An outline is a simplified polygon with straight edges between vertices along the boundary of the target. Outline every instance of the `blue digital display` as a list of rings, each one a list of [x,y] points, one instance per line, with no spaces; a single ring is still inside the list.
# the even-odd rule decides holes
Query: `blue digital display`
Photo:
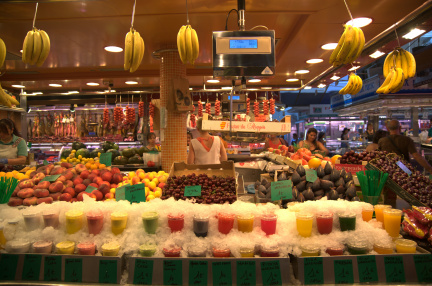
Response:
[[[233,96],[232,99],[234,100],[240,100],[240,96],[238,94],[237,96]],[[228,96],[228,100],[230,100],[231,98],[231,96]]]
[[[258,42],[257,39],[230,39],[229,41],[230,45],[230,49],[255,49],[259,48],[257,46]]]

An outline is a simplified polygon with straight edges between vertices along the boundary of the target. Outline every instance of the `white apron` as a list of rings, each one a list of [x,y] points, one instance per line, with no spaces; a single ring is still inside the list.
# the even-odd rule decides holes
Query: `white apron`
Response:
[[[16,159],[17,157],[18,149],[18,145],[22,139],[23,138],[18,138],[14,144],[10,145],[6,145],[0,144],[0,158],[12,159]]]
[[[204,165],[207,164],[220,164],[220,155],[221,141],[219,137],[218,136],[214,136],[213,144],[212,145],[210,151],[207,151],[197,139],[192,139],[190,144],[194,145],[193,146],[195,157],[194,164]]]

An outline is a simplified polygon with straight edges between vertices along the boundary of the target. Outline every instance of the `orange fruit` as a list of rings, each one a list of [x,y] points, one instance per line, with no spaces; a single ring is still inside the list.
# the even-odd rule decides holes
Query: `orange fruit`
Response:
[[[308,163],[309,168],[314,169],[320,166],[322,161],[318,158],[313,158],[309,160]]]
[[[92,164],[90,163],[86,163],[85,166],[87,169],[91,169]]]
[[[337,160],[341,160],[339,159],[343,156],[338,155],[334,155],[330,160],[333,165],[335,165]]]
[[[105,169],[106,167],[106,165],[104,164],[100,164],[99,167],[99,169]]]
[[[98,169],[98,166],[96,164],[92,164],[91,167],[92,170]]]

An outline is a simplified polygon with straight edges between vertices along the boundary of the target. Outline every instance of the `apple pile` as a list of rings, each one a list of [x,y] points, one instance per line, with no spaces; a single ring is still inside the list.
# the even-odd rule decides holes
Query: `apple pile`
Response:
[[[206,174],[198,174],[192,173],[192,174],[180,176],[173,176],[169,178],[163,189],[163,195],[160,199],[166,199],[173,197],[177,200],[195,199],[195,203],[206,204],[218,204],[231,203],[235,202],[237,198],[236,193],[236,183],[234,177],[210,176],[210,177]],[[188,186],[195,186],[197,185],[201,185],[201,196],[191,197],[184,197],[185,187]]]
[[[295,151],[293,146],[291,145],[292,146],[279,145],[277,149],[272,148],[268,148],[268,150],[269,152],[284,156],[291,156],[291,153],[294,153]]]
[[[309,165],[309,167],[314,168],[318,167],[321,164],[324,168],[328,161],[331,165],[332,164],[331,160],[329,157],[325,157],[319,154],[312,154],[310,150],[305,148],[299,148],[295,153],[290,156],[290,159],[295,160],[300,160],[302,161],[302,165]],[[309,160],[310,162],[312,159],[312,162],[316,161],[318,163],[314,164],[309,164]]]
[[[18,206],[23,205],[27,206],[45,203],[49,204],[55,201],[66,201],[70,202],[83,201],[83,196],[86,195],[96,199],[98,201],[114,199],[115,194],[109,190],[117,188],[117,185],[123,181],[123,176],[118,168],[89,170],[82,164],[73,165],[69,163],[64,162],[59,166],[55,166],[51,164],[41,167],[30,174],[30,178],[25,180],[21,180],[12,195],[8,203],[9,206]],[[42,181],[46,176],[53,175],[60,175],[54,182]],[[89,185],[97,188],[90,193],[84,192]]]

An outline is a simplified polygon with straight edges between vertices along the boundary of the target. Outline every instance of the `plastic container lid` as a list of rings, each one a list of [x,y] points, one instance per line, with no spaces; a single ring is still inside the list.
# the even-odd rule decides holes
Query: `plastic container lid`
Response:
[[[88,250],[95,248],[95,243],[91,242],[82,242],[77,245],[78,250],[79,249]]]
[[[380,209],[393,208],[391,207],[393,206],[389,205],[378,204],[374,206],[374,209]]]
[[[209,220],[209,215],[205,214],[196,214],[192,217],[196,220],[202,220],[204,221]]]
[[[355,213],[347,212],[341,212],[343,213],[338,213],[339,218],[340,217],[347,218],[351,218],[356,217],[356,214]]]
[[[279,252],[279,247],[277,246],[262,246],[261,251],[269,253],[272,253]]]
[[[394,243],[384,242],[376,242],[375,244],[374,242],[374,247],[384,249],[389,249],[393,250],[395,248],[395,244]]]
[[[16,239],[18,240],[13,240],[6,243],[8,244],[10,248],[15,249],[29,248],[30,246],[30,242],[28,240],[20,239]]]
[[[120,249],[120,244],[116,242],[108,242],[110,243],[106,243],[102,245],[102,251],[111,251]]]
[[[151,211],[149,212],[144,212],[142,215],[142,219],[148,220],[158,218],[159,216],[157,212]]]
[[[37,211],[33,209],[29,209],[26,211],[24,211],[22,215],[25,217],[32,217],[41,215],[40,211]]]
[[[314,216],[311,214],[306,213],[296,212],[296,218],[307,220],[309,220],[313,219]]]
[[[128,216],[128,213],[124,211],[116,211],[111,213],[111,218],[114,219],[123,219],[123,218]]]
[[[150,244],[146,243],[148,244],[143,244],[139,246],[139,250],[142,251],[149,251],[156,250],[157,247],[156,244]]]
[[[37,241],[34,243],[33,244],[33,248],[43,248],[47,247],[52,246],[52,241],[40,240],[42,241]]]
[[[268,220],[270,221],[275,220],[277,219],[277,215],[269,213],[265,214],[264,213],[261,217],[261,220]]]
[[[356,241],[351,241],[347,243],[347,245],[349,248],[360,249],[367,249],[369,248],[367,242],[360,240],[354,240]]]
[[[61,242],[56,244],[56,248],[63,249],[72,248],[70,247],[75,247],[75,242],[71,241],[63,241]]]
[[[417,247],[417,243],[415,241],[406,239],[397,239],[395,242],[395,244],[400,246],[407,247]]]
[[[13,218],[15,219],[10,219],[6,222],[11,225],[15,225],[19,223],[19,219],[17,218]]]
[[[70,210],[68,211],[67,211],[65,215],[70,218],[75,218],[79,217],[83,215],[83,212],[79,210]]]
[[[301,245],[300,248],[302,251],[302,252],[311,253],[319,253],[320,251],[320,247],[316,245]]]
[[[102,217],[103,219],[103,215],[102,211],[98,210],[93,210],[86,213],[87,218],[94,219],[98,219]]]
[[[170,219],[176,219],[181,220],[179,219],[184,219],[184,214],[180,214],[180,213],[178,214],[168,214],[167,218],[168,217]]]

